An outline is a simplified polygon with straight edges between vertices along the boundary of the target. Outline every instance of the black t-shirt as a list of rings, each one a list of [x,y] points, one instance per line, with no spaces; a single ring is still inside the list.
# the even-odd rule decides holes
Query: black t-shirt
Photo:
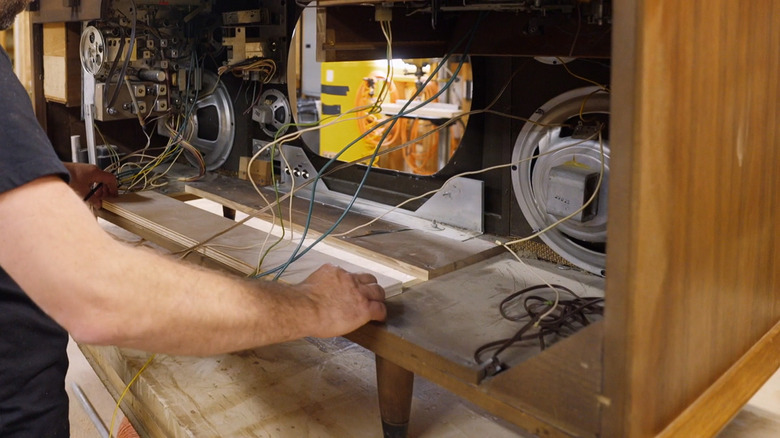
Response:
[[[66,331],[41,310],[21,289],[0,265],[0,437],[69,437],[68,402],[64,381],[68,365],[66,350],[68,338]],[[35,118],[29,97],[13,72],[13,68],[6,52],[0,47],[0,107],[2,111],[0,118],[0,194],[44,176],[57,175],[67,180],[68,172],[56,156],[48,139]],[[21,248],[0,248],[3,252],[25,251]]]

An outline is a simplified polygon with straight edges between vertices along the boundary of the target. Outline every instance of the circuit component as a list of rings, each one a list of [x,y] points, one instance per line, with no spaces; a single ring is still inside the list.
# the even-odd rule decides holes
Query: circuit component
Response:
[[[588,202],[594,194],[598,184],[599,172],[591,169],[587,166],[573,161],[551,168],[548,178],[546,206],[547,213],[559,218],[563,218],[573,214],[571,219],[581,222],[586,222],[594,218],[598,211],[598,194],[589,204]]]

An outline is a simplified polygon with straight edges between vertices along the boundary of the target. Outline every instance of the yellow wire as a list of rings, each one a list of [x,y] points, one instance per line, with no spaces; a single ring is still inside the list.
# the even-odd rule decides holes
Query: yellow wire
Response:
[[[601,88],[605,91],[609,92],[609,88],[605,85],[601,84],[596,81],[587,78],[576,74],[572,72],[566,64],[560,57],[556,57],[556,58],[569,74],[574,77],[597,86]]]
[[[287,134],[269,143],[255,153],[248,162],[248,168],[266,150],[272,146],[294,140],[306,133],[344,122],[368,116],[359,114],[367,108],[363,107],[353,109],[338,115],[330,116],[311,126]],[[454,117],[422,135],[415,140],[418,141],[443,129],[464,117],[482,113],[489,113],[524,121],[542,127],[552,127],[565,126],[560,124],[546,124],[533,121],[526,118],[511,115],[490,109],[495,105],[511,83],[513,79],[521,70],[522,66],[515,70],[493,101],[483,109],[470,111]],[[272,205],[262,193],[254,181],[250,178],[254,188],[263,199],[267,206],[246,212],[247,217],[182,251],[186,254],[196,250],[209,242],[269,210],[274,214]],[[294,194],[313,183],[316,179],[310,179],[277,199],[277,203],[290,198],[291,209]],[[330,170],[323,176],[364,161],[374,154],[370,154],[351,161],[343,163]],[[377,155],[388,154],[403,149],[414,142],[410,141],[381,151]],[[475,174],[501,167],[506,167],[513,164],[507,164],[478,171],[462,173],[456,176],[462,176],[468,174]],[[343,117],[356,112],[357,117],[343,119]],[[434,193],[439,190],[435,190],[420,196],[424,197]],[[322,121],[333,118],[333,120],[323,125]],[[402,203],[390,210],[386,214],[406,203]],[[291,124],[287,126],[305,126],[302,124]],[[413,198],[407,201],[408,203],[419,198]]]
[[[152,354],[143,366],[139,370],[130,381],[126,386],[118,399],[114,410],[112,416],[112,418],[109,429],[109,438],[111,438],[113,431],[116,418],[119,409],[122,401],[128,392],[131,386],[139,377],[142,373],[151,363],[156,356],[156,354]]]
[[[578,142],[519,160],[516,162],[501,164],[477,170],[464,172],[455,175],[446,180],[440,188],[432,190],[417,196],[407,199],[393,207],[379,216],[361,225],[359,225],[345,232],[331,234],[332,237],[339,237],[344,236],[365,227],[370,225],[379,220],[386,215],[409,203],[432,195],[444,189],[450,181],[456,178],[465,176],[478,174],[493,170],[517,165],[543,156],[579,145],[592,139],[596,134],[589,137]],[[598,189],[600,185],[600,179],[595,192],[598,193]],[[576,210],[570,217],[578,213]],[[584,209],[588,203],[581,208]],[[568,219],[568,217],[562,220]]]

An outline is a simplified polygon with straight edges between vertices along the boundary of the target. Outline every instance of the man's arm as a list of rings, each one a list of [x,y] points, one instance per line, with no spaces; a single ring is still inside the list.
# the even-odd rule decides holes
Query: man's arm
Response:
[[[96,344],[109,344],[171,354],[206,355],[238,350],[310,336],[327,337],[345,334],[372,320],[381,320],[385,318],[384,292],[371,274],[351,274],[332,266],[322,267],[301,284],[292,286],[266,281],[243,280],[184,264],[142,249],[129,247],[117,242],[101,229],[81,200],[69,187],[55,176],[39,179],[0,195],[0,264],[41,308],[70,332],[77,341]]]

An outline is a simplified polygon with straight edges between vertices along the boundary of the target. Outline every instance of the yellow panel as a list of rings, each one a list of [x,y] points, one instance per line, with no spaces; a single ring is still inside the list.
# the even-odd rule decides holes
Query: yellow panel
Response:
[[[340,114],[346,113],[355,109],[359,91],[365,90],[367,78],[384,77],[386,70],[386,61],[327,62],[322,64],[322,92],[321,96],[323,125],[327,125],[334,118],[327,118]],[[359,122],[351,115],[347,115],[341,118],[346,121],[323,127],[320,132],[320,153],[326,157],[333,157],[362,134]],[[343,161],[349,161],[363,157],[372,153],[376,144],[365,139],[361,139],[347,149],[339,158]],[[362,105],[371,104],[370,100],[362,99]],[[377,83],[375,88],[378,93],[382,83]]]

